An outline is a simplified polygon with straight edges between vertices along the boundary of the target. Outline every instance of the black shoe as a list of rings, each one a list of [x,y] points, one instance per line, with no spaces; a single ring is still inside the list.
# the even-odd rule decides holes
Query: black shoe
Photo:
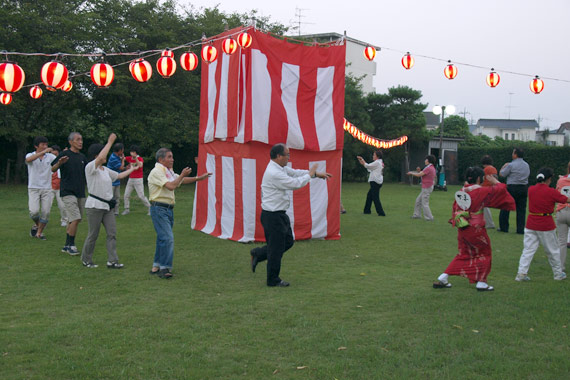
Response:
[[[170,279],[174,276],[170,271],[169,269],[165,268],[166,269],[161,269],[158,275],[160,278],[165,279]]]
[[[268,286],[273,287],[286,287],[290,286],[290,283],[282,280],[280,282],[272,285],[268,285]]]
[[[255,273],[255,270],[258,263],[258,259],[256,255],[254,254],[254,250],[253,248],[250,252],[251,256],[251,268],[253,273]]]
[[[37,226],[33,226],[30,231],[30,236],[32,237],[36,237],[37,232],[38,228]]]

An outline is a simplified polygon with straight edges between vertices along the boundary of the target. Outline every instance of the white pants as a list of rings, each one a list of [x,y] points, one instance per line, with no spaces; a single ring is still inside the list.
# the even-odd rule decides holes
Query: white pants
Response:
[[[67,223],[67,218],[65,210],[65,206],[62,199],[60,195],[60,190],[52,190],[54,194],[61,217],[61,223]]]
[[[569,230],[570,222],[570,207],[566,207],[560,211],[556,213],[556,220],[558,239],[559,246],[560,252],[560,256],[561,266],[562,270],[565,270],[566,259],[567,253],[567,239]]]
[[[484,213],[484,217],[486,228],[495,228],[495,225],[492,216],[491,209],[486,207],[483,209]]]
[[[130,206],[130,200],[129,198],[134,188],[136,192],[138,197],[143,203],[145,207],[150,208],[150,204],[148,200],[144,194],[144,183],[143,178],[129,178],[126,187],[124,194],[124,208],[129,210]]]
[[[30,216],[34,222],[38,223],[48,224],[49,217],[54,195],[52,189],[28,189],[29,201],[29,210]]]
[[[552,268],[555,277],[560,276],[562,272],[560,262],[560,251],[556,234],[556,230],[546,231],[537,231],[525,228],[524,233],[524,247],[520,258],[518,272],[520,274],[527,274],[534,255],[537,250],[540,242],[546,253],[549,262]]]
[[[433,220],[433,216],[430,209],[429,204],[429,199],[431,194],[433,190],[433,186],[429,188],[422,188],[420,193],[416,199],[415,204],[413,216],[415,218],[420,218],[423,210],[423,215],[426,220]]]

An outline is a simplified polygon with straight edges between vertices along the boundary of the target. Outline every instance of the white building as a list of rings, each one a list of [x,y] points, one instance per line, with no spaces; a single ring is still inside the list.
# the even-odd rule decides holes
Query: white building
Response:
[[[297,37],[318,42],[330,42],[346,38],[346,61],[347,65],[346,69],[346,73],[358,78],[362,77],[361,83],[364,94],[375,93],[375,88],[373,85],[373,77],[376,75],[377,65],[375,61],[368,61],[364,56],[364,48],[372,45],[338,33],[322,33],[320,34],[302,35]]]
[[[565,134],[561,132],[560,134],[557,130],[544,130],[542,131],[538,131],[536,135],[536,142],[549,146],[565,146]]]
[[[485,135],[493,139],[496,137],[500,137],[506,140],[533,141],[536,141],[536,132],[539,127],[538,123],[534,120],[497,119],[479,119],[473,132],[474,135]]]

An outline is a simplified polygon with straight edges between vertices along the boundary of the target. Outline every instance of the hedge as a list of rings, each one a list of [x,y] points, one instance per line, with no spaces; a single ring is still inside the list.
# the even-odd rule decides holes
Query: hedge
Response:
[[[536,183],[536,177],[538,170],[542,167],[549,167],[554,170],[553,185],[557,181],[558,175],[562,175],[567,173],[568,164],[570,160],[570,147],[559,147],[534,146],[530,147],[524,147],[524,160],[529,164],[530,168],[529,184],[532,185]],[[464,181],[464,174],[467,168],[471,166],[480,166],[481,158],[485,155],[490,155],[493,159],[493,164],[499,171],[504,163],[512,161],[513,147],[462,147],[458,148],[458,168],[460,180]],[[504,182],[504,177],[500,179]]]

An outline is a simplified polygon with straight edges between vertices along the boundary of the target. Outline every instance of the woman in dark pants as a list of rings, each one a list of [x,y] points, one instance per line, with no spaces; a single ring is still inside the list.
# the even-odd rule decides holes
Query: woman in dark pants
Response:
[[[373,201],[374,203],[378,216],[386,216],[380,200],[379,193],[383,183],[383,170],[384,164],[382,158],[383,157],[382,152],[379,150],[373,153],[373,162],[367,163],[361,156],[357,156],[358,161],[370,172],[368,181],[370,185],[370,189],[368,192],[363,214],[371,214],[371,205]]]

